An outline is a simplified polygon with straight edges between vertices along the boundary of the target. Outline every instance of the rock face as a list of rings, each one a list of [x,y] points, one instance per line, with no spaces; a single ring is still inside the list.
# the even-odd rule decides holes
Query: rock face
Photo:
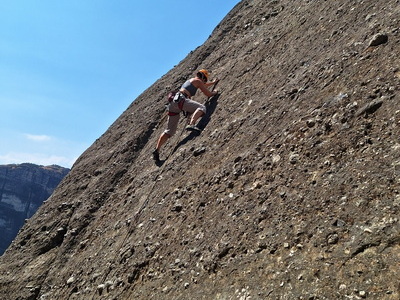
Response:
[[[400,79],[400,6],[397,0],[318,1],[255,0],[240,2],[215,29],[208,40],[142,94],[80,158],[50,198],[27,223],[0,261],[0,293],[8,299],[371,299],[399,299],[400,229],[399,221],[400,193],[399,87]],[[177,87],[200,67],[209,69],[213,77],[219,77],[221,95],[208,103],[208,114],[203,121],[204,131],[198,136],[179,131],[161,151],[162,166],[157,166],[152,162],[151,152],[165,124],[158,126],[167,92]],[[387,35],[387,41],[369,44],[382,31]],[[197,94],[196,100],[204,102],[206,98]]]
[[[32,216],[40,206],[51,194],[69,170],[58,166],[40,166],[32,164],[22,164],[18,165],[0,165],[0,256],[4,252],[16,235],[24,223],[24,221]]]

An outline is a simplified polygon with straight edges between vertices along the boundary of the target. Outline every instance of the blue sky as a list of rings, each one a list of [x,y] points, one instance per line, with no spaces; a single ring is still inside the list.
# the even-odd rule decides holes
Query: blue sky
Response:
[[[0,0],[0,138],[0,164],[20,163],[27,162],[43,165],[57,164],[69,168],[74,162],[120,115],[136,97],[206,40],[213,30],[239,0],[168,1],[156,0],[17,0],[10,1]]]

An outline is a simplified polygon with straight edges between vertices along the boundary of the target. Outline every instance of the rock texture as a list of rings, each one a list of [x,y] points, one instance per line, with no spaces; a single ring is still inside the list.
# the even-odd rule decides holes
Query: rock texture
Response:
[[[69,170],[58,166],[40,166],[32,164],[22,164],[18,165],[0,165],[0,256],[5,251],[17,234],[20,229],[23,225],[26,219],[30,218],[47,198],[51,195],[54,190]]]
[[[400,77],[400,4],[397,0],[318,1],[255,0],[240,2],[215,29],[208,40],[142,94],[80,158],[52,196],[28,222],[0,261],[0,293],[11,299],[362,299],[399,299],[400,230],[399,219],[400,195],[399,85]],[[203,121],[204,132],[198,136],[179,131],[161,151],[162,166],[157,166],[152,162],[151,152],[165,124],[158,126],[167,92],[177,87],[198,69],[205,67],[221,80],[218,86],[222,94],[208,103],[209,114]],[[205,101],[199,94],[196,100]]]

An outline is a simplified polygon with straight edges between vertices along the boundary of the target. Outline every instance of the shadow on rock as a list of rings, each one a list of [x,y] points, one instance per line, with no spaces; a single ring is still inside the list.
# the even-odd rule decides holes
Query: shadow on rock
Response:
[[[205,103],[206,109],[206,113],[197,124],[197,127],[203,131],[210,121],[212,115],[217,107],[218,101],[220,94],[217,94],[211,98]],[[171,154],[178,150],[179,148],[195,138],[201,134],[201,132],[196,132],[192,131],[181,141],[176,145]]]

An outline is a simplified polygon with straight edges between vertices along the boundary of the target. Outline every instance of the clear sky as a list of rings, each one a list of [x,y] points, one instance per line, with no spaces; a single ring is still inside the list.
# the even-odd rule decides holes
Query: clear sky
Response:
[[[205,0],[201,1],[187,0],[14,0],[0,0],[0,164],[7,164],[28,162],[43,165],[57,164],[66,167],[71,167],[75,160],[114,122],[136,97],[187,56],[189,52],[204,43],[213,29],[240,0]]]

